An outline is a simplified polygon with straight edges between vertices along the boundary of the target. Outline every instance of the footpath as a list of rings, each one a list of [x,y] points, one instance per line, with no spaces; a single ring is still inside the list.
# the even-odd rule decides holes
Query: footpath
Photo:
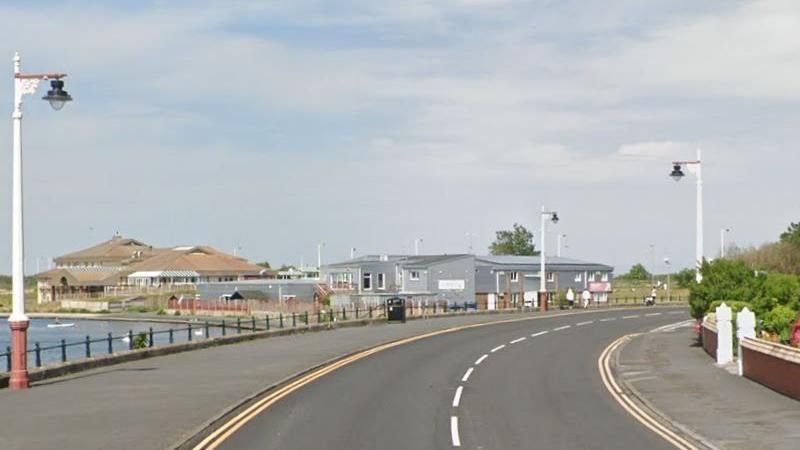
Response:
[[[229,408],[277,383],[312,367],[354,351],[397,339],[462,325],[538,316],[552,316],[563,312],[550,313],[477,314],[409,321],[405,324],[380,324],[267,338],[130,362],[38,382],[27,392],[0,390],[0,449],[155,449],[172,448],[195,434]]]
[[[744,450],[795,450],[800,448],[800,402],[773,391],[748,379],[735,374],[735,365],[719,368],[696,342],[696,338],[690,328],[679,328],[674,330],[648,333],[635,337],[620,350],[617,362],[617,376],[629,390],[646,405],[662,415],[661,419],[710,448]]]

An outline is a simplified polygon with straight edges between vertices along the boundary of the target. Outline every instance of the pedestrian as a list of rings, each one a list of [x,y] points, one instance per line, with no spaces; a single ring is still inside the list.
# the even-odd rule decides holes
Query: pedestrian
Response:
[[[573,309],[575,299],[575,295],[574,291],[570,288],[569,288],[566,294],[566,298],[568,303],[569,309]]]
[[[656,300],[657,292],[655,285],[651,291],[651,296],[653,304],[655,304]]]
[[[589,303],[591,298],[591,294],[588,289],[584,289],[582,293],[583,308],[588,308]]]

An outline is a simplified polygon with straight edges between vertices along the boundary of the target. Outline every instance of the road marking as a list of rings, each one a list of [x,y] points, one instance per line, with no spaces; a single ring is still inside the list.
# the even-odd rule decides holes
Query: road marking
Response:
[[[494,348],[489,352],[493,353],[496,352],[504,348],[505,348],[505,344],[501,345],[500,345]]]
[[[537,333],[531,334],[531,337],[536,337],[547,334],[550,331],[542,331]]]
[[[474,363],[476,366],[481,364],[489,355],[487,354],[485,354],[483,355],[474,362],[476,363]]]
[[[658,316],[662,314],[660,313],[649,313],[647,314],[644,315],[648,317],[653,316]]]
[[[575,325],[577,326],[582,326],[594,323],[594,321],[586,321],[584,322],[580,322]]]
[[[567,325],[559,327],[553,329],[553,331],[558,331],[570,328],[572,326],[570,325]]]
[[[616,320],[616,318],[603,318],[605,319],[600,319],[601,322],[606,322]]]
[[[523,337],[510,341],[510,344],[515,344],[523,341],[526,340],[526,337]]]
[[[683,314],[686,312],[682,311],[673,311],[671,312],[666,313],[668,314]]]
[[[598,360],[598,366],[603,384],[615,400],[630,414],[637,420],[652,431],[666,440],[679,449],[684,450],[699,450],[693,444],[674,432],[663,426],[658,419],[654,418],[637,406],[619,386],[614,378],[609,362],[614,351],[625,342],[638,334],[632,334],[621,337],[610,344],[602,353]]]
[[[629,316],[625,316],[621,317],[624,319],[637,318],[641,316],[637,315],[630,315]]]
[[[455,416],[451,416],[451,427],[452,445],[455,447],[459,447],[461,446],[458,428],[458,418]]]
[[[461,381],[464,382],[468,381],[468,380],[474,369],[475,368],[470,367],[466,372],[462,378]]]
[[[459,386],[457,389],[452,403],[452,407],[456,408],[460,406],[460,401],[463,389],[463,386]]]
[[[316,380],[336,370],[377,353],[406,344],[437,336],[465,330],[510,323],[516,323],[537,320],[550,319],[561,316],[596,313],[600,310],[575,313],[559,313],[549,316],[539,316],[515,318],[465,325],[439,330],[386,343],[364,350],[312,370],[306,374],[273,389],[264,392],[262,396],[251,405],[235,416],[224,420],[223,424],[210,431],[200,442],[193,447],[194,450],[211,450],[215,449],[231,436],[257,416],[279,401]]]

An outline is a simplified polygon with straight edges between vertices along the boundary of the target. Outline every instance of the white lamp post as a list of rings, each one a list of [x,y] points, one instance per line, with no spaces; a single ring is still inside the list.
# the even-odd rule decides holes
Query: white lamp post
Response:
[[[547,299],[546,276],[546,266],[545,262],[546,256],[545,240],[546,226],[546,219],[550,219],[555,224],[559,221],[558,214],[554,211],[547,211],[543,205],[541,212],[540,241],[540,276],[539,299],[539,308],[543,312],[547,311]]]
[[[466,232],[465,234],[469,241],[468,254],[472,254],[473,252],[473,238],[476,237],[476,233],[472,232]]]
[[[562,249],[561,242],[562,238],[566,238],[568,236],[565,234],[558,234],[557,237],[557,257],[561,257],[561,247]]]
[[[720,256],[721,258],[725,258],[725,234],[731,231],[731,229],[729,228],[721,228],[720,233]]]
[[[671,278],[671,263],[668,257],[665,257],[663,261],[664,261],[664,263],[667,268],[667,293],[666,297],[668,302],[670,300]]]
[[[322,255],[321,250],[322,252],[322,247],[326,245],[322,242],[317,244],[317,268],[319,272],[321,269],[322,259]]]
[[[423,240],[422,238],[418,238],[414,240],[415,255],[419,255],[419,245]]]
[[[698,283],[702,281],[702,276],[700,271],[704,256],[703,255],[703,207],[702,184],[701,157],[700,148],[697,151],[697,159],[693,161],[673,161],[673,170],[670,175],[677,183],[685,176],[681,167],[685,165],[689,171],[695,174],[697,180],[696,199],[696,206],[697,210],[696,215],[696,280]]]
[[[21,57],[16,52],[13,59],[14,69],[14,108],[12,116],[13,128],[12,247],[12,313],[8,320],[12,335],[11,344],[12,349],[9,387],[14,390],[27,389],[29,385],[27,366],[27,331],[29,320],[25,313],[24,292],[24,262],[22,168],[21,136],[22,100],[24,95],[34,94],[40,82],[44,80],[51,80],[51,89],[43,99],[48,100],[52,108],[57,111],[61,109],[65,103],[72,100],[71,96],[64,90],[62,78],[67,75],[61,73],[25,74],[20,71]]]

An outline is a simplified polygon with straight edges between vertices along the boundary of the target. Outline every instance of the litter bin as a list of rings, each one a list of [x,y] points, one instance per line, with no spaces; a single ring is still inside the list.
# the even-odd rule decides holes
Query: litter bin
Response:
[[[390,322],[399,322],[406,323],[406,312],[405,299],[398,297],[393,297],[386,300],[387,316],[387,320]]]

